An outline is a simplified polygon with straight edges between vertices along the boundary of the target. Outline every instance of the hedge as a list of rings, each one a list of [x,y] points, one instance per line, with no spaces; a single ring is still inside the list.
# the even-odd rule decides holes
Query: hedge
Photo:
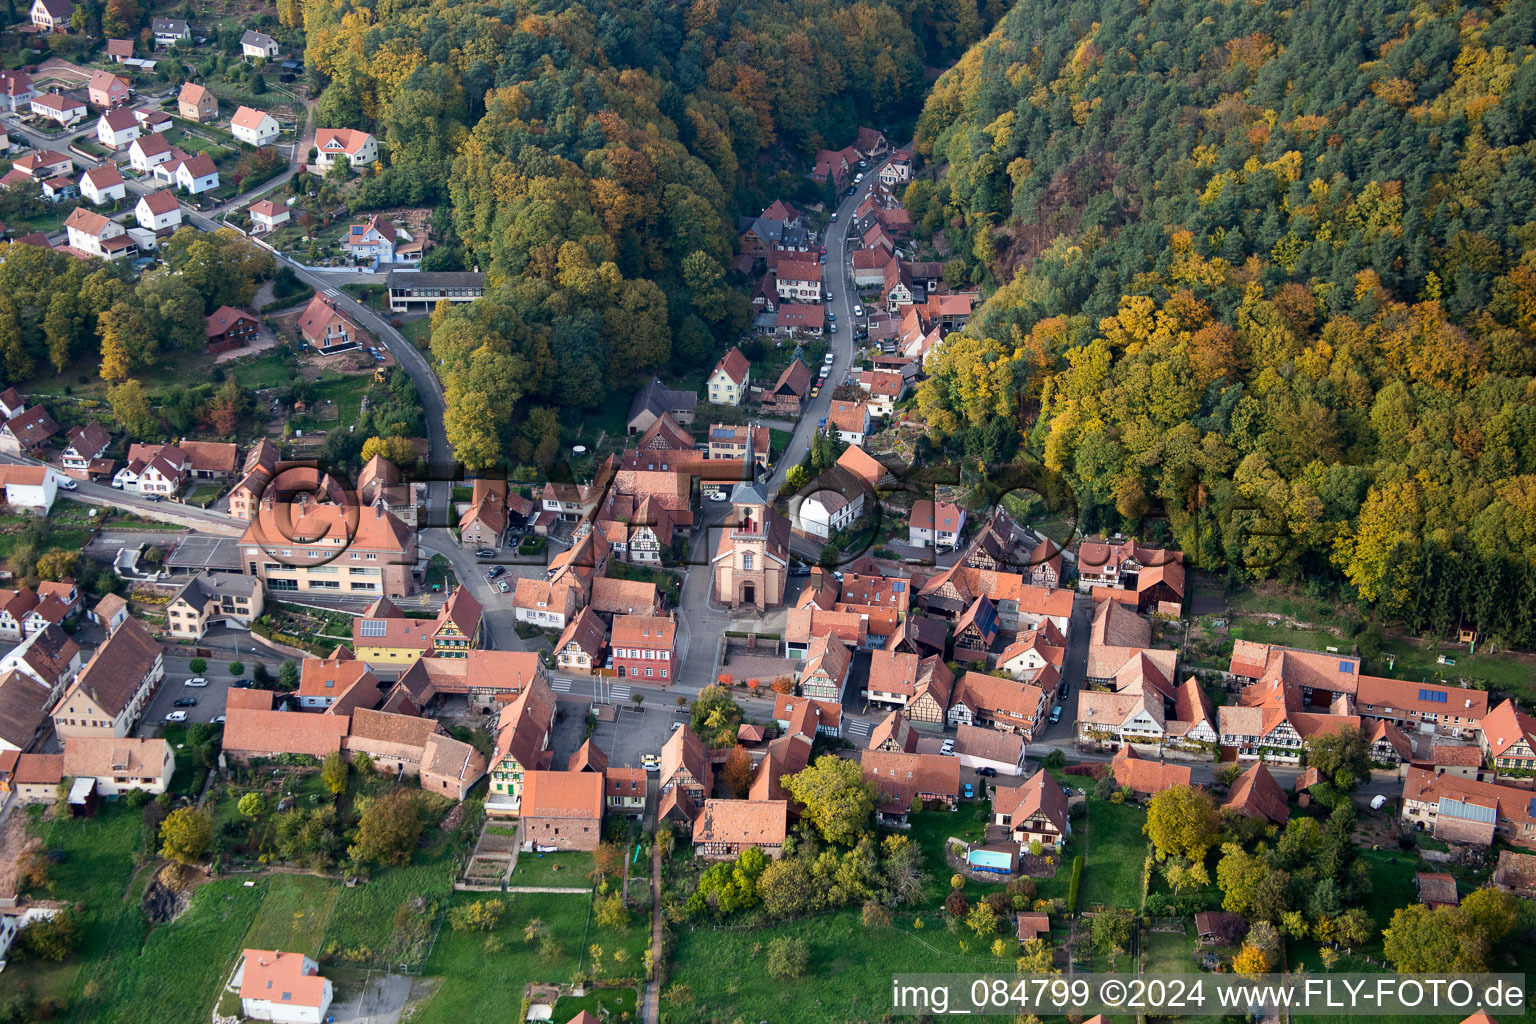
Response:
[[[1067,913],[1076,913],[1081,880],[1085,860],[1081,854],[1074,857],[1071,874],[1067,899]]]

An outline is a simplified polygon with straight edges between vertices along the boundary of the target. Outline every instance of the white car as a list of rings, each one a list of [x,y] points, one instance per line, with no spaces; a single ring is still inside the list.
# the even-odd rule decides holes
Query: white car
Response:
[[[713,502],[723,502],[729,500],[729,496],[723,491],[716,490],[709,493],[709,500]]]
[[[853,308],[853,312],[855,316],[863,316],[864,312],[862,305],[856,303]]]
[[[207,678],[201,677],[194,677],[186,680],[183,685],[187,687],[200,688],[209,686]]]
[[[863,173],[857,173],[854,180],[855,184],[862,182],[864,176]]]
[[[164,717],[164,721],[171,723],[185,722],[187,719],[187,712],[178,710],[167,713]]]
[[[59,488],[72,491],[78,489],[78,481],[71,478],[63,478],[58,481]]]
[[[955,741],[952,739],[946,739],[941,746],[940,754],[946,756],[954,756]]]

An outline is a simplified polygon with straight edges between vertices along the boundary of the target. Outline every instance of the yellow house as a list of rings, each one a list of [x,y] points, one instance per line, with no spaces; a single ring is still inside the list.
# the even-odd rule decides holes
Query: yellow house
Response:
[[[713,404],[737,406],[746,398],[750,382],[750,363],[738,347],[733,346],[719,361],[706,382],[707,400]]]
[[[359,660],[371,665],[407,668],[425,653],[444,658],[463,659],[480,646],[483,608],[468,590],[460,586],[448,599],[435,619],[408,618],[394,603],[384,598],[377,599],[354,624],[354,650]]]

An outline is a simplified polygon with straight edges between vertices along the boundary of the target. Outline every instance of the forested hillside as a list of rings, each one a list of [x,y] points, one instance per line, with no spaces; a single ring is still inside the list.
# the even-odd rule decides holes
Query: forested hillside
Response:
[[[280,1],[280,18],[305,28],[309,72],[324,89],[316,114],[319,125],[373,128],[385,143],[390,165],[364,186],[367,206],[450,200],[466,263],[489,271],[491,290],[485,299],[435,321],[432,344],[448,389],[448,431],[461,461],[474,467],[553,454],[559,409],[593,408],[649,370],[703,364],[749,321],[745,299],[724,285],[738,215],[770,195],[796,196],[804,187],[804,158],[821,146],[844,147],[861,120],[889,117],[920,103],[924,64],[953,60],[1001,14],[1001,0],[782,1],[738,0],[475,3],[417,0],[370,7],[334,0]]]
[[[1021,437],[997,425],[1021,420],[1023,453],[1067,474],[1094,527],[1125,524],[1161,504],[1181,545],[1205,565],[1251,576],[1341,582],[1389,614],[1445,629],[1464,619],[1509,642],[1536,642],[1536,232],[1536,4],[1438,5],[1338,0],[1296,3],[1026,0],[938,83],[919,122],[918,144],[944,177],[911,185],[906,204],[926,232],[942,228],[980,282],[999,286],[962,337],[950,337],[918,399],[938,443],[978,459],[1009,459]]]

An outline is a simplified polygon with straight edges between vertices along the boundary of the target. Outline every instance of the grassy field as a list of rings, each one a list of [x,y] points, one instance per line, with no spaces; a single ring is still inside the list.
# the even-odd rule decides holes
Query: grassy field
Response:
[[[1454,682],[1461,678],[1484,679],[1494,688],[1508,691],[1528,701],[1536,699],[1536,656],[1508,653],[1469,655],[1467,645],[1446,642],[1418,644],[1405,640],[1393,640],[1383,644],[1383,659],[1366,663],[1365,670],[1397,678],[1431,682]],[[1437,659],[1442,655],[1456,662],[1454,666],[1440,665]],[[1391,670],[1387,668],[1386,656],[1394,658]]]
[[[334,880],[305,875],[274,875],[266,880],[262,905],[243,941],[244,948],[271,949],[300,952],[314,958],[320,954],[326,929],[341,890]]]
[[[579,966],[592,967],[592,945],[603,949],[603,977],[643,977],[642,955],[650,933],[643,922],[636,920],[623,933],[606,932],[588,921],[590,897],[578,895],[508,895],[494,896],[508,906],[499,926],[494,932],[456,932],[445,926],[425,968],[425,974],[443,979],[432,999],[413,1017],[413,1024],[446,1024],[507,1018],[515,1009],[527,982],[567,982]],[[525,927],[534,919],[541,921],[553,943],[524,941]],[[486,897],[476,894],[456,894],[454,902],[472,902]],[[623,949],[624,963],[615,963],[614,952]]]
[[[1127,804],[1117,805],[1110,802],[1090,799],[1087,820],[1088,835],[1079,908],[1100,904],[1138,909],[1139,905],[1141,873],[1146,851],[1146,840],[1142,830],[1147,815],[1140,808]]]
[[[430,317],[418,317],[407,321],[399,328],[404,337],[413,344],[420,348],[426,346],[430,340],[431,324]]]
[[[572,1020],[580,1012],[585,1011],[604,1020],[635,1020],[638,994],[636,988],[613,988],[593,991],[582,997],[563,997],[556,1003],[554,1020]]]
[[[1195,940],[1190,923],[1186,920],[1184,933],[1148,932],[1142,937],[1141,954],[1141,966],[1144,973],[1194,973],[1197,969],[1192,957],[1195,946]]]
[[[281,354],[272,352],[251,360],[242,360],[229,367],[229,371],[236,377],[242,387],[254,390],[283,386],[291,382],[292,378],[289,359]]]
[[[445,850],[425,862],[376,874],[369,882],[340,890],[324,935],[324,947],[345,962],[376,964],[415,964],[423,958],[440,907],[451,891],[453,862]]]
[[[593,857],[590,853],[570,852],[537,854],[520,854],[516,868],[511,877],[510,884],[517,886],[532,886],[587,887],[591,885],[589,875],[593,867]]]

